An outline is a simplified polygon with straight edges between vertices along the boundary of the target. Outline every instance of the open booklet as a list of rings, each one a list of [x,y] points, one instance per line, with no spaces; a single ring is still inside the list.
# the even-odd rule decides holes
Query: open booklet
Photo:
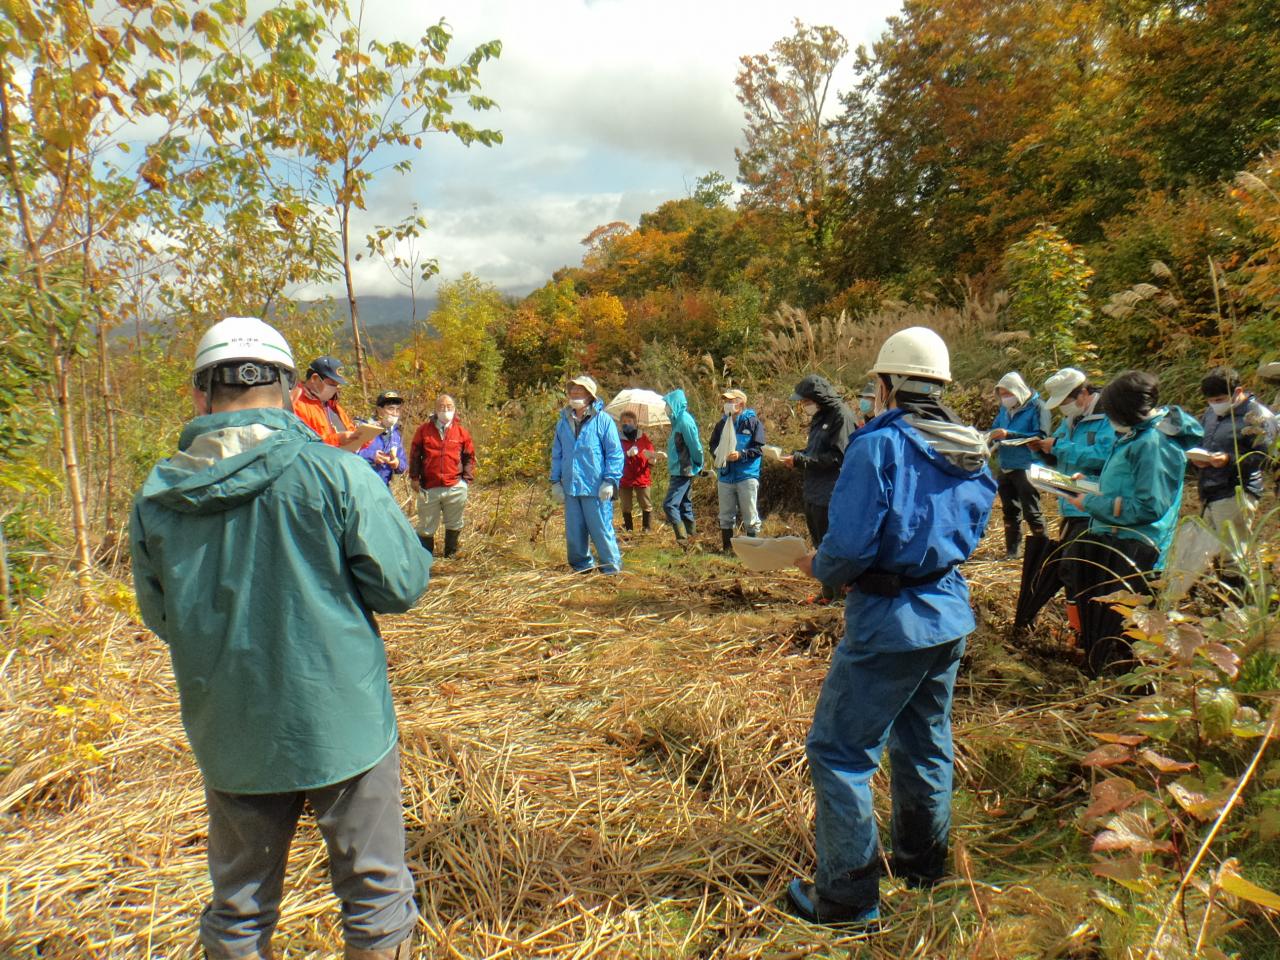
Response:
[[[1031,484],[1038,489],[1055,494],[1096,494],[1101,491],[1097,483],[1083,479],[1075,479],[1071,476],[1038,464],[1032,464],[1027,470],[1027,477]]]
[[[348,443],[341,445],[340,449],[352,452],[358,451],[373,439],[384,431],[383,425],[377,423],[361,422],[355,425],[356,434]]]
[[[794,566],[796,562],[808,553],[808,546],[802,538],[795,536],[772,538],[737,536],[730,540],[735,553],[748,569],[757,572],[764,572]]]

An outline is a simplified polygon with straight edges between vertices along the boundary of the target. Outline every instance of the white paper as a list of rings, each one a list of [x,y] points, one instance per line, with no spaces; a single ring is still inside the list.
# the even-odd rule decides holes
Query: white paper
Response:
[[[782,448],[774,445],[763,445],[762,450],[767,459],[778,461],[782,459],[784,455]]]
[[[738,536],[732,538],[731,542],[735,553],[748,569],[757,572],[764,572],[790,567],[809,552],[807,544],[802,538],[795,536],[772,538]]]
[[[1027,470],[1027,478],[1037,489],[1057,495],[1092,494],[1100,493],[1100,488],[1096,482],[1084,479],[1075,479],[1070,476],[1037,464],[1032,464]]]

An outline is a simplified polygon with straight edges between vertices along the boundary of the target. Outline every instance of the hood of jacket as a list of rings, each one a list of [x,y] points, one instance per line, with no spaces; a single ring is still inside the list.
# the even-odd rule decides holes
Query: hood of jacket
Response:
[[[179,453],[155,466],[140,492],[142,498],[178,512],[200,514],[224,512],[259,496],[290,466],[308,443],[322,441],[292,413],[278,408],[260,408],[199,416],[186,425],[179,439]]]
[[[983,434],[974,428],[963,424],[918,416],[894,407],[866,425],[864,430],[892,427],[900,430],[946,472],[967,477],[981,473],[987,466],[989,450]]]
[[[1177,405],[1166,407],[1160,407],[1153,411],[1146,420],[1134,427],[1130,437],[1152,428],[1172,439],[1185,451],[1198,445],[1204,435],[1203,427],[1197,419]],[[1121,442],[1126,438],[1120,437]]]
[[[1006,390],[1013,394],[1019,407],[1024,406],[1035,394],[1018,372],[1009,372],[997,382],[997,386]]]
[[[663,398],[671,412],[671,420],[673,421],[677,419],[686,412],[688,405],[684,390],[677,388],[664,395]]]
[[[797,396],[814,401],[821,406],[830,407],[836,407],[843,402],[843,398],[837,388],[829,381],[820,375],[810,374],[803,378],[796,386],[794,392]]]

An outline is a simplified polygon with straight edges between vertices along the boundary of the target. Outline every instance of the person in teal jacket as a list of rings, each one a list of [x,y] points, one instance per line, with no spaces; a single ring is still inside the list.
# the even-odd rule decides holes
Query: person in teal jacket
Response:
[[[197,350],[195,398],[199,415],[183,428],[175,455],[154,467],[133,505],[130,534],[135,589],[143,621],[169,646],[185,729],[204,780],[209,818],[208,857],[214,895],[201,920],[201,939],[209,957],[269,957],[271,934],[278,918],[287,849],[305,801],[311,806],[329,849],[333,887],[341,899],[348,956],[385,960],[408,956],[416,917],[412,881],[406,865],[395,718],[384,646],[373,614],[404,612],[427,587],[431,560],[380,478],[360,458],[323,443],[288,407],[288,392],[295,375],[289,346],[275,330],[255,318],[230,318],[211,327]]]
[[[1008,442],[1045,437],[1050,429],[1050,412],[1017,372],[1009,372],[997,383],[996,390],[1000,405],[989,434],[989,440],[998,445],[998,472],[997,479],[1005,529],[1006,559],[1014,559],[1020,555],[1021,539],[1021,519],[1025,519],[1033,536],[1045,536],[1045,529],[1039,492],[1028,480],[1026,470],[1036,461],[1029,445]]]
[[[598,398],[598,387],[594,379],[584,374],[571,380],[567,390],[568,404],[558,419],[553,441],[550,474],[553,496],[565,505],[565,531],[568,563],[575,572],[584,573],[597,568],[588,543],[594,543],[601,573],[615,574],[621,571],[621,556],[613,526],[613,497],[620,484],[624,466],[623,449],[615,421],[603,413],[604,405]]]
[[[1185,454],[1204,434],[1198,421],[1177,407],[1159,407],[1159,382],[1152,374],[1130,370],[1119,375],[1103,390],[1099,404],[1117,434],[1116,443],[1099,476],[1099,493],[1070,497],[1070,503],[1090,516],[1088,533],[1079,540],[1081,637],[1088,671],[1094,676],[1122,666],[1129,658],[1130,643],[1123,635],[1123,620],[1103,597],[1118,590],[1151,593],[1150,575],[1163,570],[1179,516],[1187,463]]]
[[[702,472],[704,463],[703,450],[696,422],[688,411],[686,397],[683,390],[675,389],[664,396],[670,427],[667,450],[669,476],[668,491],[663,503],[664,514],[673,528],[677,542],[682,546],[687,546],[689,540],[695,533],[695,519],[691,493],[693,479]]]

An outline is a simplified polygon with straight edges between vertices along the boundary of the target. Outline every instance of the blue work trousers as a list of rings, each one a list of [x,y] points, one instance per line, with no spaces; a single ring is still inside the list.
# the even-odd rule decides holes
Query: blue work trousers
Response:
[[[891,763],[893,872],[915,885],[929,885],[944,875],[948,849],[954,757],[951,730],[951,709],[954,685],[965,642],[963,638],[931,647],[893,652],[863,651],[847,637],[837,648],[820,696],[806,746],[816,803],[817,892],[824,898],[860,910],[878,906],[881,853],[870,784],[887,744]]]
[[[601,573],[615,574],[621,571],[621,557],[613,526],[613,504],[611,500],[601,502],[597,496],[567,496],[565,502],[565,530],[568,563],[575,572],[586,572],[597,565],[590,552],[590,544],[594,544],[599,563],[598,568]]]
[[[668,490],[663,502],[663,511],[668,521],[673,527],[693,522],[694,514],[691,493],[693,478],[688,476],[673,476],[669,477]]]

